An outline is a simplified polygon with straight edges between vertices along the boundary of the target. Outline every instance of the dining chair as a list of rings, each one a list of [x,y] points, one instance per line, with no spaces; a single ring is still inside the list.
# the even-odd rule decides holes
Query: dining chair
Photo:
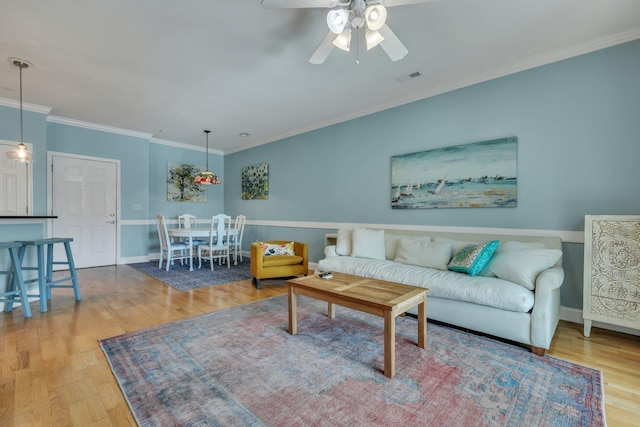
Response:
[[[197,228],[196,216],[189,214],[183,214],[178,216],[178,227],[187,229],[192,228]],[[196,245],[202,244],[206,244],[207,242],[206,240],[198,239],[192,239],[193,244]]]
[[[166,259],[166,271],[169,271],[170,266],[174,260],[179,259],[182,265],[188,258],[188,244],[173,242],[172,238],[169,235],[164,216],[157,214],[156,217],[156,224],[161,248],[160,253],[159,268],[162,268],[163,259]]]
[[[227,267],[230,268],[230,242],[229,238],[231,222],[231,217],[224,214],[220,214],[212,217],[210,234],[208,244],[198,245],[198,249],[199,269],[202,265],[202,252],[207,250],[211,270],[214,271],[213,263],[214,259],[218,259],[221,263],[222,259],[226,259]]]
[[[234,264],[237,265],[238,261],[238,255],[240,255],[240,261],[243,261],[241,249],[243,233],[246,219],[246,216],[242,215],[238,215],[235,220],[234,228],[235,232],[229,236],[232,247],[234,251]]]

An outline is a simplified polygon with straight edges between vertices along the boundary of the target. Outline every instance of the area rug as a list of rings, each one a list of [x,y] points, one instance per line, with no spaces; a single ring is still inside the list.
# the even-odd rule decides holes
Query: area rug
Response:
[[[289,335],[286,295],[264,300],[103,340],[100,343],[137,422],[143,426],[443,426],[605,426],[601,372],[550,357],[535,356],[525,349],[437,324],[428,324],[428,348],[424,350],[416,346],[417,319],[407,316],[396,319],[396,377],[388,378],[383,375],[383,319],[337,306],[335,320],[326,316],[327,304],[302,296],[298,297],[298,335]]]
[[[186,291],[218,284],[244,280],[251,278],[249,259],[245,259],[237,265],[232,262],[229,268],[225,265],[220,266],[216,263],[214,266],[214,271],[210,271],[210,266],[208,262],[203,262],[202,268],[197,268],[197,262],[194,262],[194,271],[189,271],[189,264],[182,265],[178,262],[171,266],[168,272],[164,269],[164,262],[162,270],[158,266],[158,261],[129,264],[128,265],[169,285],[182,291]]]

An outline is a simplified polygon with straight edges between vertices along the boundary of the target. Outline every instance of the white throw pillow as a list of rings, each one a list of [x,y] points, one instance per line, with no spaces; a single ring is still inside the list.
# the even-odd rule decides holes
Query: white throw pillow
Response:
[[[529,244],[518,242],[505,242],[495,253],[488,265],[482,270],[481,275],[494,275],[501,279],[510,281],[519,284],[529,290],[534,290],[537,277],[540,273],[556,264],[562,255],[562,251],[555,249],[544,249],[540,248],[535,244]]]
[[[398,246],[401,240],[429,241],[432,239],[428,236],[415,236],[396,234],[385,234],[385,256],[387,260],[395,260],[397,254]]]
[[[451,257],[452,246],[451,243],[437,242],[433,242],[425,240],[402,239],[399,243],[396,257],[394,262],[431,268],[442,270],[446,270]]]
[[[435,242],[442,243],[449,243],[451,246],[451,259],[464,248],[469,246],[478,244],[480,242],[470,242],[455,240],[440,237],[436,237],[432,240]]]
[[[362,228],[354,228],[352,234],[352,249],[351,256],[354,257],[385,260],[385,247],[384,230],[374,230]]]
[[[352,229],[340,229],[337,234],[336,249],[336,254],[343,256],[350,256],[352,251]]]

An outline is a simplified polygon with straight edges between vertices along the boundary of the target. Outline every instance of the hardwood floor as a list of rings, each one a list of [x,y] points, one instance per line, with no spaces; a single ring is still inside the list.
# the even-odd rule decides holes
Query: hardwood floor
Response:
[[[214,286],[189,292],[180,292],[128,266],[114,266],[78,270],[83,301],[75,302],[70,290],[55,290],[49,312],[41,314],[32,302],[33,318],[24,320],[21,308],[14,309],[13,313],[3,313],[0,318],[0,361],[0,426],[135,426],[135,422],[98,343],[100,339],[265,298],[286,293],[285,286],[274,286],[256,290],[249,280]],[[640,418],[640,337],[593,328],[590,339],[582,336],[582,325],[561,322],[548,355],[600,369],[604,376],[607,421],[609,426],[637,426]]]

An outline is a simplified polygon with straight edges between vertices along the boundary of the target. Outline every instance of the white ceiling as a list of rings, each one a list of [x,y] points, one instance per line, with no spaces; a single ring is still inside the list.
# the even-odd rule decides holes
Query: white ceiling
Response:
[[[272,141],[532,67],[640,38],[640,0],[444,0],[389,8],[387,23],[410,51],[401,61],[391,62],[379,46],[369,52],[361,46],[358,66],[353,48],[349,54],[335,48],[323,65],[312,65],[307,61],[327,32],[326,9],[264,9],[257,0],[55,0],[0,0],[0,97],[6,106],[19,98],[19,70],[5,58],[18,56],[35,64],[23,73],[23,102],[50,107],[52,116],[151,134],[154,138],[204,147],[204,129],[211,129],[210,147],[227,153]],[[423,76],[402,82],[397,79],[417,71]],[[252,136],[240,137],[240,132],[248,132]]]

